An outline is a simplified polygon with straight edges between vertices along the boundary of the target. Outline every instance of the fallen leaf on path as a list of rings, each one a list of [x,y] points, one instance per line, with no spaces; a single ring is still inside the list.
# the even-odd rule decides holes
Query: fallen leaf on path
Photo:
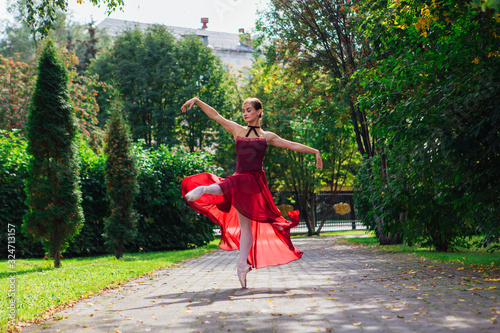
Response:
[[[390,319],[393,317],[391,316],[381,316],[382,319]]]
[[[356,322],[351,324],[354,326],[358,326],[362,325],[362,322]]]

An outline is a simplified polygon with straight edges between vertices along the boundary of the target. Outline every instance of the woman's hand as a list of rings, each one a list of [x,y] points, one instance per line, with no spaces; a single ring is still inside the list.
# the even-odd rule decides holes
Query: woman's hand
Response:
[[[196,98],[193,98],[184,103],[181,108],[182,112],[185,113],[186,111],[186,107],[188,107],[187,110],[190,110],[196,102],[199,99],[195,97]]]
[[[316,166],[318,169],[322,169],[323,167],[323,163],[321,155],[319,150],[318,150],[315,155],[316,155],[316,164],[317,162]]]

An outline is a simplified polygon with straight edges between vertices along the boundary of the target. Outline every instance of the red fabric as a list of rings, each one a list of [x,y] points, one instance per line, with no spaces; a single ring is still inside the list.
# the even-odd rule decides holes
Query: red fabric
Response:
[[[290,228],[297,226],[299,222],[299,211],[293,211],[288,214],[292,221],[285,220],[275,205],[267,185],[266,175],[262,169],[262,163],[267,145],[265,138],[246,138],[238,137],[236,141],[237,155],[237,172],[224,179],[209,173],[202,173],[184,178],[181,184],[183,198],[189,192],[199,186],[208,186],[215,183],[219,184],[224,194],[220,195],[202,195],[199,199],[187,203],[196,211],[208,217],[214,223],[220,226],[221,234],[220,248],[228,251],[239,249],[240,226],[239,228],[237,211],[252,220],[253,243],[248,259],[249,264],[255,268],[259,268],[284,264],[301,258],[302,252],[294,247],[290,239]]]

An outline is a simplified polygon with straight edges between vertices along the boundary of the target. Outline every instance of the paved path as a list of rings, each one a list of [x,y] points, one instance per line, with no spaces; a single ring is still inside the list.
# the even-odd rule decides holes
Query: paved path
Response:
[[[328,237],[305,239],[294,239],[294,244],[305,252],[303,258],[287,265],[250,271],[248,278],[249,289],[240,289],[235,270],[237,261],[235,252],[216,251],[200,258],[183,262],[180,266],[157,271],[153,277],[137,279],[123,285],[119,288],[91,298],[59,313],[64,319],[25,328],[22,332],[241,332],[245,331],[266,332],[433,332],[500,332],[500,325],[495,319],[500,312],[500,284],[497,276],[482,277],[482,273],[457,270],[458,266],[435,264],[412,255],[396,254],[350,245]]]

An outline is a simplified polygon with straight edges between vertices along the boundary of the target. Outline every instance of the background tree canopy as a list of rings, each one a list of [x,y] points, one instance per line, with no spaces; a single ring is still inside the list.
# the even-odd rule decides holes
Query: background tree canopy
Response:
[[[186,100],[196,95],[218,109],[224,109],[229,102],[224,87],[229,79],[223,68],[220,60],[213,55],[211,50],[193,34],[177,42],[165,26],[155,25],[143,32],[139,29],[127,30],[118,37],[113,47],[102,52],[98,58],[90,64],[89,73],[98,74],[101,80],[115,86],[121,92],[124,102],[124,109],[131,126],[132,135],[134,140],[142,139],[149,145],[185,143],[190,151],[210,147],[214,139],[214,123],[206,121],[204,115],[199,112],[194,112],[180,116],[180,107]],[[101,113],[108,111],[101,104]]]

